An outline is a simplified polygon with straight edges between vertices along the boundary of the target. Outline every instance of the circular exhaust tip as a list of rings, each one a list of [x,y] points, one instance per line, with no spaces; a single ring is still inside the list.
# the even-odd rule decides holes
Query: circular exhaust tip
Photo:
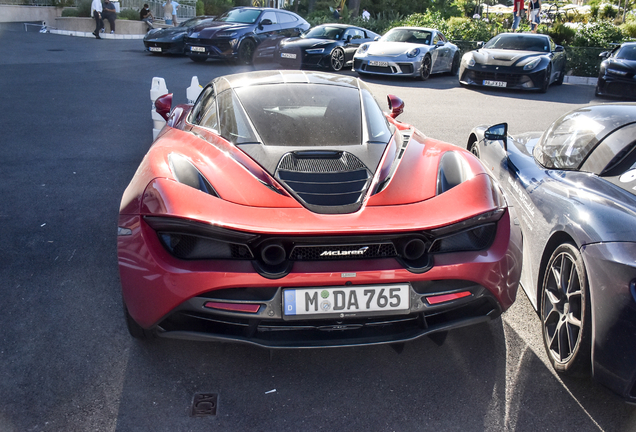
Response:
[[[410,240],[404,245],[402,253],[404,257],[408,260],[416,260],[420,258],[425,254],[426,250],[426,243],[420,239],[416,238]]]
[[[261,257],[264,263],[274,266],[278,265],[282,263],[286,260],[286,252],[283,246],[277,243],[275,244],[269,244],[262,248],[261,253]]]

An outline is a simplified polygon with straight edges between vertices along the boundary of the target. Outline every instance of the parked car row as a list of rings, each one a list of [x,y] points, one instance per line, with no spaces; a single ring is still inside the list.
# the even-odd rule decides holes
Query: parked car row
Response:
[[[371,75],[409,77],[425,80],[437,73],[459,74],[459,83],[463,86],[478,86],[546,92],[551,84],[562,85],[566,72],[567,57],[563,46],[556,44],[549,35],[524,33],[502,33],[460,57],[459,47],[450,42],[439,30],[419,27],[396,27],[382,36],[362,27],[343,24],[323,24],[310,29],[309,23],[293,12],[270,8],[240,7],[232,9],[218,17],[201,16],[186,21],[177,27],[151,30],[144,38],[145,49],[153,53],[185,54],[195,62],[203,62],[209,58],[231,60],[248,64],[261,57],[272,58],[285,68],[321,68],[336,71],[351,67],[359,76]],[[606,60],[601,64],[596,96],[636,97],[636,43],[627,43],[601,55]]]

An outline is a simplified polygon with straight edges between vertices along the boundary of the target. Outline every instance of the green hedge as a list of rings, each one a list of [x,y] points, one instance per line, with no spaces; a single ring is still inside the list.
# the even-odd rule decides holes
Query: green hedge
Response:
[[[596,77],[599,73],[599,67],[602,60],[599,56],[600,53],[609,50],[607,48],[595,47],[577,47],[570,46],[565,47],[567,55],[567,65],[568,73],[575,76]]]

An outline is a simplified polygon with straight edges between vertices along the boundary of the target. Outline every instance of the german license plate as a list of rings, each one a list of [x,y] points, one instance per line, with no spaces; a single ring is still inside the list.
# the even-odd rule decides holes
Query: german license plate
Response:
[[[205,47],[192,46],[191,49],[191,51],[196,52],[206,52]]]
[[[160,47],[149,47],[149,51],[154,52],[162,52],[162,48]]]
[[[388,62],[380,61],[369,61],[369,66],[387,67],[388,67]]]
[[[285,52],[281,53],[281,58],[296,59],[297,55],[294,53],[283,53]]]
[[[392,285],[332,287],[288,289],[284,290],[283,303],[284,317],[288,319],[295,318],[344,317],[351,317],[375,315],[405,314],[410,310],[409,297],[410,289],[408,284],[396,284]]]
[[[501,81],[484,80],[482,84],[486,86],[501,87],[505,87],[507,86],[507,82]]]

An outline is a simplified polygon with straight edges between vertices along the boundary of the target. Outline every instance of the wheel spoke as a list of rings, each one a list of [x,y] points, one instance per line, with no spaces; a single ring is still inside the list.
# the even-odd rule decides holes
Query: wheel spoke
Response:
[[[569,334],[568,330],[567,325],[565,325],[563,321],[560,321],[558,328],[558,332],[559,336],[558,338],[559,344],[559,348],[558,352],[560,360],[563,361],[569,356],[570,351]]]
[[[581,320],[572,313],[570,313],[566,315],[566,320],[568,323],[569,324],[579,329],[580,331],[581,325]]]
[[[578,341],[578,337],[580,333],[580,328],[569,323],[566,323],[565,328],[567,333],[568,345],[568,354],[574,352],[576,345]]]

